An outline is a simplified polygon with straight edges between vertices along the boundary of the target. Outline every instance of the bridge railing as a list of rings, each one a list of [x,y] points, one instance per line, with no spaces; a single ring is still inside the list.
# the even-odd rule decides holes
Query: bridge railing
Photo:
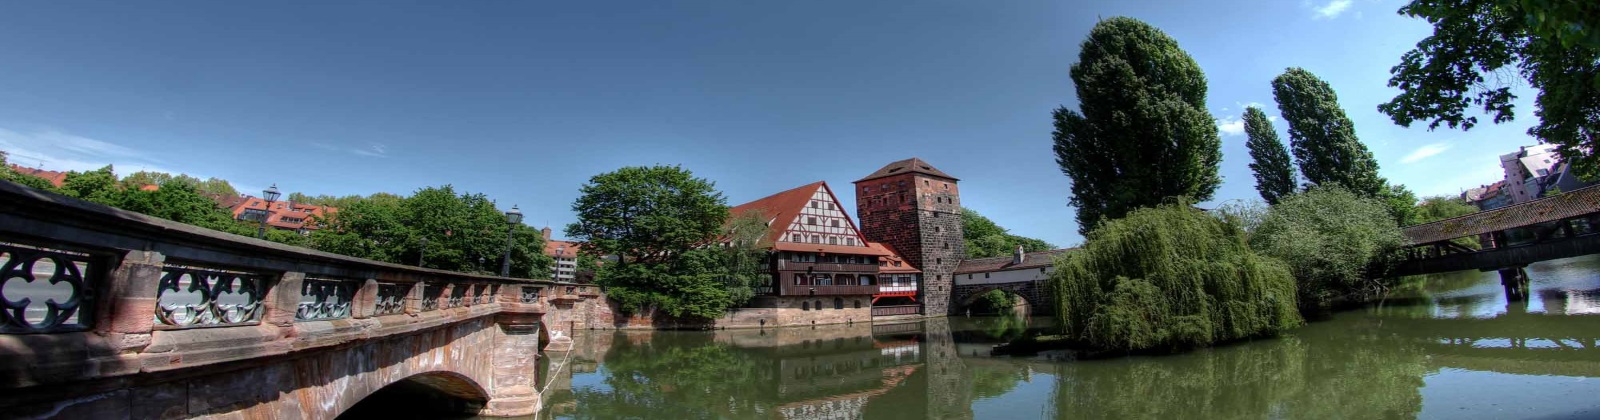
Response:
[[[0,181],[0,389],[135,373],[161,371],[261,357],[391,334],[402,334],[506,312],[543,314],[554,287],[570,287],[593,296],[592,286],[434,270],[361,259],[228,234],[104,206]]]

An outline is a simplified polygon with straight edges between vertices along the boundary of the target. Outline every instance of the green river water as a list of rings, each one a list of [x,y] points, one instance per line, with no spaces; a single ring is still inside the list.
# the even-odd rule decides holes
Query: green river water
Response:
[[[1210,419],[1269,418],[1494,418],[1600,418],[1600,256],[1545,262],[1528,267],[1532,290],[1526,301],[1508,303],[1496,273],[1463,272],[1432,276],[1398,290],[1382,304],[1339,313],[1278,337],[1170,356],[1058,362],[1050,357],[990,357],[989,348],[1031,328],[1048,328],[1048,318],[953,317],[906,324],[837,326],[757,331],[593,333],[578,338],[573,354],[553,354],[541,364],[547,369],[542,418],[746,418],[909,419],[932,418],[1115,418]]]

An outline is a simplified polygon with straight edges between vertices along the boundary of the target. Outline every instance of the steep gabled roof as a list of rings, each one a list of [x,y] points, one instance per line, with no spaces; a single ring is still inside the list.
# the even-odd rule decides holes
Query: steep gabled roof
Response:
[[[890,247],[886,244],[875,242],[869,242],[868,245],[876,251],[887,255],[880,255],[880,262],[884,263],[880,268],[880,274],[898,274],[921,273],[921,271],[912,265]]]
[[[789,224],[809,202],[812,196],[820,186],[825,185],[823,180],[788,190],[734,207],[730,212],[735,218],[751,211],[760,211],[766,219],[768,230],[763,242],[777,242]]]
[[[897,161],[889,164],[867,176],[854,182],[856,183],[906,173],[920,173],[956,181],[960,180],[933,167],[919,158],[913,156],[913,158]]]
[[[861,236],[846,212],[844,218],[851,224],[850,229],[856,233],[860,246],[838,245],[807,243],[795,243],[782,240],[785,231],[809,203],[818,189],[827,187],[826,181],[817,181],[734,207],[730,212],[732,216],[737,217],[753,211],[761,211],[767,225],[767,231],[763,242],[771,243],[774,250],[869,255],[882,255],[888,252],[865,245],[867,241]],[[825,190],[832,196],[831,187]],[[836,203],[838,198],[832,197]]]

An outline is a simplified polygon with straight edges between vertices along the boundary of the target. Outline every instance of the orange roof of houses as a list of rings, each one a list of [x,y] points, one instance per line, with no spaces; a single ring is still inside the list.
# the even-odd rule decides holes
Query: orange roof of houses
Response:
[[[576,258],[579,247],[577,242],[557,240],[545,240],[544,251],[545,255],[553,257],[558,256],[558,250],[563,255]]]
[[[954,181],[960,180],[943,172],[933,167],[919,158],[914,157],[909,159],[893,162],[868,175],[856,181],[856,183],[896,175],[907,173],[920,173],[948,179]]]
[[[266,210],[269,215],[267,224],[278,228],[287,229],[314,228],[307,223],[311,217],[326,217],[337,212],[338,208],[283,201],[274,201],[270,209],[266,208],[267,203],[264,199],[252,196],[243,196],[242,200],[232,206],[233,217],[237,219],[247,210]]]
[[[63,186],[67,173],[63,172],[45,170],[41,169],[24,167],[14,164],[9,164],[10,168],[14,171],[20,174],[37,177],[44,179],[54,186],[59,188]]]

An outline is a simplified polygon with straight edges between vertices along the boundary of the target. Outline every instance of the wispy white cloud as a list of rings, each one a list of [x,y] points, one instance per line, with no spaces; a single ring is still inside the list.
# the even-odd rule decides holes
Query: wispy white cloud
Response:
[[[142,151],[110,142],[53,131],[39,131],[23,132],[0,128],[0,150],[7,151],[9,163],[58,171],[87,171],[101,168],[109,164],[114,166],[120,175],[142,170],[172,172],[166,169],[162,160]]]
[[[1348,10],[1353,4],[1353,0],[1333,0],[1320,6],[1312,5],[1312,9],[1314,13],[1313,18],[1318,19],[1332,19],[1336,18]]]
[[[311,142],[310,146],[323,150],[339,152],[347,152],[362,156],[383,158],[388,156],[388,146],[384,144],[375,142],[370,142],[364,147],[346,147],[320,142]]]
[[[1408,164],[1417,162],[1434,156],[1449,150],[1452,146],[1445,143],[1434,143],[1426,145],[1420,147],[1404,157],[1399,162],[1403,164]]]
[[[359,155],[373,157],[386,157],[388,147],[383,144],[375,142],[371,142],[364,148],[360,148],[352,149],[351,151]]]
[[[1245,131],[1245,124],[1243,120],[1233,116],[1226,116],[1216,120],[1218,125],[1219,130],[1223,136],[1235,136],[1243,134]]]

